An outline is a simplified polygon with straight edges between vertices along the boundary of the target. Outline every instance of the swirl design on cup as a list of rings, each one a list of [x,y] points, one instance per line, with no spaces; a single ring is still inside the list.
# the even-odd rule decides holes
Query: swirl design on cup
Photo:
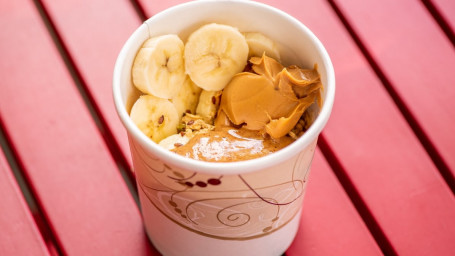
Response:
[[[241,212],[229,213],[225,216],[224,212],[230,208],[235,207],[239,205],[242,205],[243,203],[242,204],[238,204],[230,206],[227,207],[219,211],[218,210],[217,217],[218,221],[223,224],[230,227],[237,227],[242,226],[246,224],[250,221],[251,217],[248,213]]]
[[[164,163],[160,160],[153,157],[149,158],[143,151],[132,155],[136,169],[139,188],[146,197],[141,203],[150,203],[171,221],[186,229],[204,236],[226,240],[247,240],[267,235],[281,228],[293,219],[300,209],[306,186],[306,181],[314,149],[302,151],[287,168],[273,169],[239,175],[221,175],[217,176],[200,173],[196,171],[179,169]],[[140,152],[139,146],[135,145],[133,149]]]

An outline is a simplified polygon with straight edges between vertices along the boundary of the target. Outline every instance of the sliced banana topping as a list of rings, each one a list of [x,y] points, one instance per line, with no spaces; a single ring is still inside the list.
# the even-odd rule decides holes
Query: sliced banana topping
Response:
[[[171,103],[172,102],[176,108],[180,118],[186,113],[190,113],[194,114],[199,101],[199,97],[201,93],[202,89],[194,84],[188,76],[187,76],[184,83],[182,87],[178,93],[175,97],[171,99]]]
[[[133,63],[132,72],[133,83],[138,89],[144,93],[167,99],[173,98],[177,95],[181,88],[185,79],[184,63],[183,58],[184,45],[181,39],[176,35],[164,35],[148,39],[139,51]]]
[[[203,90],[200,95],[199,100],[196,111],[196,114],[200,116],[204,121],[208,123],[213,124],[214,119],[219,108],[222,91],[209,91]]]
[[[196,85],[207,91],[219,91],[223,89],[235,74],[242,71],[247,63],[248,51],[248,45],[243,35],[235,28],[230,26],[213,23],[205,25],[193,32],[189,37],[184,49],[185,68],[186,72]]]
[[[257,32],[245,32],[243,34],[245,38],[249,48],[249,54],[248,59],[251,57],[262,57],[264,53],[268,56],[280,62],[280,54],[277,46],[274,41],[267,37],[261,33]]]
[[[158,143],[164,138],[177,133],[177,127],[179,123],[179,117],[176,109],[172,103],[169,100],[160,98],[150,95],[142,95],[135,103],[132,108],[130,115],[132,120],[141,131],[155,142]]]

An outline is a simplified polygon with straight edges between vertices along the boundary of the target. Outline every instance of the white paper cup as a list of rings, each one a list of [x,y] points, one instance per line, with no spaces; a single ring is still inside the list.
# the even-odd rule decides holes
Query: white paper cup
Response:
[[[281,255],[289,247],[297,232],[306,184],[318,136],[329,118],[334,99],[335,87],[334,71],[329,56],[321,43],[311,31],[297,20],[284,12],[266,5],[250,1],[195,1],[173,7],[155,15],[138,28],[127,41],[119,54],[114,71],[113,86],[115,105],[128,134],[144,222],[149,238],[159,251],[165,255]],[[184,42],[190,33],[200,26],[212,22],[236,26],[241,32],[254,31],[261,32],[279,44],[283,65],[294,64],[311,69],[316,62],[324,85],[323,106],[318,117],[306,133],[296,141],[282,150],[264,157],[246,161],[223,163],[204,162],[186,158],[161,148],[144,135],[129,118],[129,110],[139,94],[132,84],[131,69],[135,55],[144,41],[151,37],[166,34],[178,34]]]

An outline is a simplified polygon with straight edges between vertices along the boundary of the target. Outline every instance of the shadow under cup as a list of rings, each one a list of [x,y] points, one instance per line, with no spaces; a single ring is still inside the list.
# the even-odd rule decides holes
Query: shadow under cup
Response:
[[[329,118],[333,103],[335,90],[334,72],[329,56],[320,42],[309,29],[288,14],[266,5],[254,2],[225,0],[227,1],[195,1],[173,7],[153,16],[137,29],[128,40],[120,52],[115,66],[113,85],[115,105],[120,118],[127,130],[144,221],[148,236],[157,249],[165,255],[281,255],[289,246],[294,238],[298,228],[303,198],[318,136]],[[134,58],[142,43],[150,37],[167,34],[178,34],[184,42],[192,31],[204,24],[213,22],[235,26],[242,32],[261,32],[276,42],[280,50],[282,62],[285,66],[293,64],[311,69],[316,62],[324,86],[323,97],[323,106],[318,117],[306,133],[296,141],[282,150],[264,157],[246,161],[226,163],[212,163],[188,159],[159,147],[142,133],[129,118],[130,108],[140,94],[132,85],[131,69]]]

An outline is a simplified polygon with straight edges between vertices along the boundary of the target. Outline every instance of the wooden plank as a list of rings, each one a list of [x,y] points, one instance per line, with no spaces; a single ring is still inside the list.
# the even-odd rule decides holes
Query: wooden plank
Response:
[[[119,51],[128,38],[141,23],[130,1],[126,0],[117,1],[101,0],[69,0],[65,1],[51,0],[42,0],[45,9],[48,13],[67,49],[72,60],[81,76],[90,96],[93,100],[94,105],[99,109],[101,117],[105,122],[109,131],[113,134],[112,140],[120,147],[121,153],[131,167],[132,164],[126,133],[115,111],[112,93],[112,80],[114,65]]]
[[[287,1],[285,5],[272,1],[266,2],[280,8],[296,17],[311,28],[325,45],[334,63],[337,82],[337,93],[333,113],[326,128],[323,133],[328,143],[354,187],[391,244],[394,251],[402,255],[454,255],[455,245],[452,241],[455,236],[455,201],[453,195],[432,162],[382,85],[328,3],[324,1]],[[393,40],[389,47],[398,47],[400,41],[388,36],[382,40]],[[371,7],[366,14],[373,15],[375,8]],[[433,68],[428,65],[429,72],[433,72]],[[371,19],[366,17],[361,22]],[[385,46],[384,51],[391,49]]]
[[[40,206],[64,255],[147,255],[151,253],[150,245],[144,232],[139,211],[100,135],[75,85],[36,8],[32,0],[0,1],[0,75],[2,79],[0,89],[0,115],[4,123],[5,131],[9,137],[22,165]]]
[[[45,243],[40,233],[36,224],[33,219],[32,214],[27,206],[5,157],[2,151],[0,149],[0,194],[2,198],[0,201],[0,209],[2,209],[0,216],[0,255],[15,255],[19,256],[24,255],[50,255]]]
[[[165,1],[155,0],[138,0],[138,2],[144,11],[147,17],[150,17],[168,8],[189,1],[181,0],[169,0]]]
[[[287,256],[312,255],[316,255],[320,256],[327,255],[382,255],[381,251],[358,214],[324,158],[319,150],[316,150],[308,185],[308,190],[305,196],[300,228],[293,243],[286,253]]]
[[[370,233],[335,177],[327,163],[324,159],[319,151],[316,151],[308,191],[305,197],[304,210],[301,218],[302,223],[295,241],[286,253],[286,255],[337,255],[344,252],[349,252],[350,255],[380,255],[381,252]],[[145,12],[146,16],[150,16],[173,5],[177,4],[185,1],[139,1]]]
[[[455,1],[451,0],[427,0],[430,2],[436,7],[438,11],[450,27],[453,33],[455,30]]]
[[[345,0],[336,2],[351,23],[370,54],[388,79],[396,92],[430,141],[441,156],[450,170],[452,187],[454,185],[455,165],[455,135],[453,131],[455,111],[455,86],[455,74],[452,69],[455,65],[455,54],[453,50],[453,46],[423,4],[413,0],[396,1],[392,0],[380,1]]]

